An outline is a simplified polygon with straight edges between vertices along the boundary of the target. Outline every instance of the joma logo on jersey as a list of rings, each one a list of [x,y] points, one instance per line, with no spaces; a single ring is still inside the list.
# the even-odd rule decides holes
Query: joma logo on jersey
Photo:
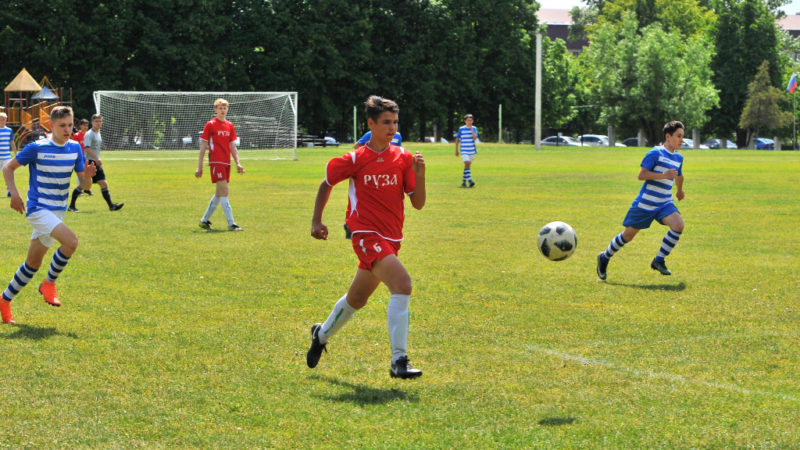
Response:
[[[397,174],[379,174],[377,175],[364,175],[364,179],[363,181],[365,185],[372,185],[376,187],[382,187],[394,185],[398,185]]]

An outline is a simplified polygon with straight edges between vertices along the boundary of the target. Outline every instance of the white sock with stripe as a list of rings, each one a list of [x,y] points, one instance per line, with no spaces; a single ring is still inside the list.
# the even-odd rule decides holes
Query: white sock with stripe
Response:
[[[347,296],[346,294],[338,300],[328,318],[322,325],[318,333],[320,343],[324,344],[328,342],[329,338],[339,331],[353,316],[357,309],[351,307],[347,302]]]
[[[206,222],[210,221],[210,219],[219,204],[219,200],[216,195],[213,195],[210,201],[206,211],[204,215],[200,221]]]
[[[232,209],[229,202],[228,197],[222,197],[219,199],[224,214],[229,225],[233,225],[235,222],[233,216]]]
[[[387,309],[387,316],[388,328],[392,351],[392,363],[396,362],[399,358],[406,355],[409,329],[409,314],[410,295],[398,294],[391,294]]]

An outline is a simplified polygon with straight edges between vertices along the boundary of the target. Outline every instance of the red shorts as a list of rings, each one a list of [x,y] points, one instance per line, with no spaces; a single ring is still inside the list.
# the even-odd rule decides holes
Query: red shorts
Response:
[[[397,255],[402,242],[386,240],[376,233],[354,233],[352,236],[352,242],[353,248],[359,260],[358,268],[371,271],[375,261],[381,260],[390,255]]]
[[[222,164],[215,164],[213,163],[209,165],[211,177],[211,182],[214,183],[224,180],[229,183],[230,179],[230,165]]]

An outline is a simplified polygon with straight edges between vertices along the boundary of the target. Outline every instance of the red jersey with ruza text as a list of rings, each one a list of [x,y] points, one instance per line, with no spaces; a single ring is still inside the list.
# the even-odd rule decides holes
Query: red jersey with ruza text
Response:
[[[412,168],[412,155],[402,147],[391,145],[379,154],[365,145],[340,157],[332,159],[326,167],[326,182],[331,186],[349,178],[349,199],[346,222],[352,233],[376,233],[388,241],[403,241],[402,231],[404,220],[404,202],[405,194],[411,195],[416,187],[416,178]]]
[[[207,141],[209,145],[209,164],[222,164],[230,166],[230,143],[237,139],[236,133],[233,125],[229,120],[222,121],[215,117],[205,124],[201,139]]]

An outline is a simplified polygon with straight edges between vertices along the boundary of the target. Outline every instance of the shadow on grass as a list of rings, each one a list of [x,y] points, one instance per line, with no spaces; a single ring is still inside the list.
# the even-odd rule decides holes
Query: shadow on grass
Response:
[[[570,416],[571,417],[551,417],[545,418],[539,421],[538,424],[544,426],[556,426],[569,425],[574,423],[576,419]]]
[[[611,281],[606,281],[606,284],[617,286],[628,287],[632,288],[649,290],[672,291],[682,291],[686,289],[686,285],[683,281],[675,284],[639,284],[619,283]]]
[[[4,337],[7,339],[20,339],[41,340],[49,338],[53,336],[64,336],[72,338],[77,338],[78,336],[73,333],[62,333],[53,327],[39,327],[23,324],[9,325],[12,326],[17,330],[12,333]]]
[[[350,383],[345,381],[328,377],[318,376],[313,376],[313,378],[328,382],[333,385],[347,388],[353,390],[350,392],[345,392],[337,395],[323,396],[327,400],[352,403],[359,405],[375,405],[386,404],[396,400],[402,400],[416,403],[420,399],[414,394],[410,395],[402,390],[398,389],[383,389]]]

